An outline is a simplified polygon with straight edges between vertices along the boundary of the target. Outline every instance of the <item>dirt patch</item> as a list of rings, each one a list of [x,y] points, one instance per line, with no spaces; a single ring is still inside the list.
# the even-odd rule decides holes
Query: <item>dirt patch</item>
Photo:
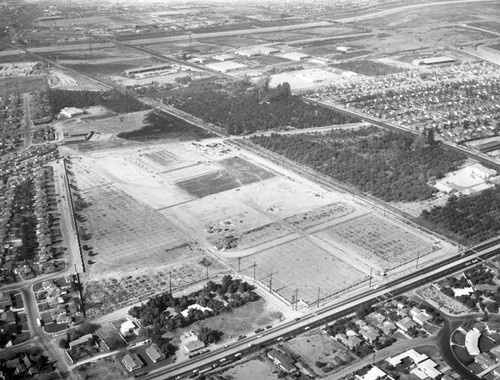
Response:
[[[262,380],[276,380],[278,372],[277,368],[267,361],[260,359],[255,359],[238,365],[224,372],[223,375],[228,377],[232,379],[245,380],[253,380],[257,379]]]
[[[418,296],[438,309],[443,312],[447,314],[454,315],[458,314],[467,313],[471,311],[458,301],[452,298],[447,296],[440,291],[436,289],[432,285],[416,290],[415,292]]]
[[[327,223],[350,214],[355,211],[352,206],[342,203],[335,203],[307,212],[298,214],[284,219],[286,222],[291,224],[295,227],[306,230],[321,224]]]

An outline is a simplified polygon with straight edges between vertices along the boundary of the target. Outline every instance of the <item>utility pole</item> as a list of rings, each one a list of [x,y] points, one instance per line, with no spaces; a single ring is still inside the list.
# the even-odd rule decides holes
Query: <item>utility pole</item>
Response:
[[[242,257],[238,257],[238,272],[240,272],[241,258]]]
[[[317,308],[319,308],[320,294],[320,287],[318,287],[318,291],[317,304]]]
[[[255,284],[256,278],[256,263],[254,260],[253,269],[253,281]]]
[[[417,254],[416,265],[415,269],[419,268],[418,267],[419,255],[419,251]]]
[[[369,283],[369,287],[371,287],[372,281],[372,276],[373,268],[370,268],[370,272]]]
[[[298,288],[296,288],[295,293],[295,310],[299,309],[298,308]]]
[[[271,272],[270,276],[269,289],[270,293],[272,293],[272,279],[273,273]]]

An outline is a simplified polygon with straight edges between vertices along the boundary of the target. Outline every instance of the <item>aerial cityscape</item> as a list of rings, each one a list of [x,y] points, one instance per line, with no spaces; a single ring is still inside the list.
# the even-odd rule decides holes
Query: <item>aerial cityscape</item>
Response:
[[[0,0],[0,380],[36,379],[105,380],[133,379],[266,380],[284,379],[367,380],[500,379],[500,0],[99,0]]]

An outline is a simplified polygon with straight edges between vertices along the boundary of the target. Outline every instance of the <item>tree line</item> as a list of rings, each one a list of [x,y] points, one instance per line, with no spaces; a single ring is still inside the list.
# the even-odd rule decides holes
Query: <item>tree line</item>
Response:
[[[310,128],[328,125],[358,122],[360,120],[325,107],[308,103],[297,96],[291,94],[290,84],[286,83],[281,84],[274,88],[269,88],[269,81],[265,80],[254,87],[250,87],[249,83],[244,81],[229,84],[224,88],[222,83],[207,80],[200,81],[193,81],[185,88],[168,92],[164,98],[164,102],[210,123],[226,129],[228,133],[238,135],[278,128],[288,127],[295,128]]]
[[[399,201],[408,202],[429,199],[437,190],[428,184],[431,178],[441,178],[446,173],[457,169],[465,160],[465,155],[446,149],[429,139],[429,136],[417,136],[399,132],[385,131],[372,126],[353,130],[332,130],[325,134],[313,133],[309,134],[289,135],[273,134],[269,136],[253,136],[249,139],[257,145],[311,168],[325,175],[358,188],[361,191],[387,201]]]
[[[429,210],[424,210],[421,214],[420,220],[425,224],[440,231],[460,240],[464,244],[471,245],[494,237],[500,235],[500,189],[496,186],[494,187],[469,196],[461,196],[451,195],[444,206],[436,206]]]
[[[135,112],[151,108],[136,99],[131,95],[117,90],[104,91],[74,90],[48,89],[48,98],[50,106],[54,115],[58,114],[64,107],[74,107],[81,108],[99,105],[103,106],[117,113]]]

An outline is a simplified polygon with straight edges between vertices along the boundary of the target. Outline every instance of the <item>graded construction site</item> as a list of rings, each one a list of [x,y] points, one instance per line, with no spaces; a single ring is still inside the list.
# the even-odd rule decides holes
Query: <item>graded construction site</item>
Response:
[[[84,250],[84,259],[92,262],[86,266],[86,296],[90,301],[93,316],[104,313],[115,305],[120,307],[143,300],[155,293],[168,290],[171,284],[176,289],[232,271],[271,290],[290,307],[296,296],[301,305],[314,304],[318,298],[325,299],[360,284],[367,284],[371,274],[373,283],[383,280],[382,273],[413,268],[417,257],[422,261],[456,253],[456,248],[445,242],[436,243],[436,239],[400,221],[384,216],[384,212],[347,194],[327,190],[287,170],[217,137],[190,142],[174,142],[150,144],[136,144],[109,150],[95,150],[77,154],[70,159],[72,175],[87,206],[81,211],[92,255]],[[104,296],[110,303],[98,302]]]

